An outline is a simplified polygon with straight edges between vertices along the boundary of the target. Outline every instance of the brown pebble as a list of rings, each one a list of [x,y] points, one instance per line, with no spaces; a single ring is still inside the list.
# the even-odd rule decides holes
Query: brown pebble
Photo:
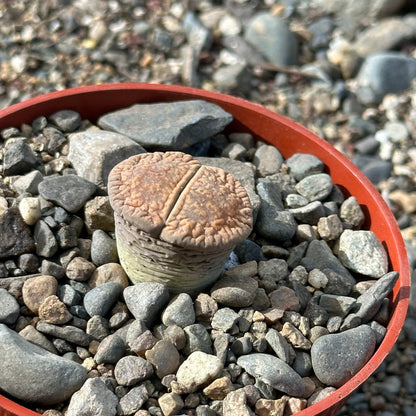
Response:
[[[67,309],[66,305],[55,295],[51,295],[44,299],[42,303],[39,308],[38,314],[40,319],[52,324],[64,324],[68,322],[72,319],[72,315]]]
[[[203,393],[208,397],[213,400],[222,400],[226,397],[228,393],[234,390],[234,386],[229,378],[224,376],[213,381],[213,382],[203,389]]]
[[[58,284],[56,279],[52,276],[48,275],[42,275],[27,279],[23,285],[22,292],[23,300],[26,306],[33,312],[37,314],[40,306],[45,299],[50,296],[56,294]]]
[[[116,263],[107,263],[96,268],[92,274],[88,282],[89,286],[92,288],[96,287],[108,282],[116,282],[121,284],[124,288],[129,286],[129,281],[127,276],[120,264]]]
[[[71,280],[83,282],[88,280],[91,276],[95,269],[95,265],[91,262],[82,257],[75,257],[68,264],[66,269],[66,273],[67,277]]]

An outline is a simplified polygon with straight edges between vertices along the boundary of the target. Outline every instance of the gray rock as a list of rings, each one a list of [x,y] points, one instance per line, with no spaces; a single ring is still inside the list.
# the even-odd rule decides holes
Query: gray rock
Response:
[[[342,317],[346,316],[354,306],[356,302],[356,299],[352,297],[335,295],[327,294],[322,294],[319,299],[319,305],[327,311],[331,316],[334,315]]]
[[[53,256],[57,252],[58,248],[58,243],[52,231],[44,220],[39,220],[36,224],[34,231],[34,235],[36,242],[36,255],[48,258]]]
[[[356,305],[353,309],[354,313],[361,318],[363,323],[370,321],[376,314],[385,299],[393,288],[399,277],[397,272],[393,271],[388,273],[381,277],[367,290],[357,298]]]
[[[169,300],[169,292],[167,286],[156,282],[145,282],[129,286],[124,289],[123,294],[127,307],[135,318],[142,321],[146,324],[150,324],[157,318],[159,313]]]
[[[36,167],[39,163],[37,159],[35,154],[27,143],[22,139],[17,139],[13,143],[8,146],[7,147],[4,153],[3,160],[3,172],[4,176],[20,175],[26,173]]]
[[[323,289],[324,293],[338,295],[346,296],[350,294],[352,289],[356,282],[356,280],[351,276],[346,275],[338,273],[330,268],[323,268],[322,271],[326,277],[328,281],[326,285]]]
[[[28,325],[20,331],[19,334],[28,341],[54,354],[58,353],[52,342],[44,335],[37,330],[31,325]]]
[[[71,286],[67,284],[63,284],[65,285],[59,285],[57,291],[57,295],[60,300],[66,305],[69,307],[80,304],[82,300],[82,298],[80,294]]]
[[[47,323],[43,321],[39,321],[36,326],[36,329],[42,333],[48,335],[61,339],[80,346],[88,346],[90,341],[90,336],[81,329],[70,325],[59,326]]]
[[[33,195],[38,194],[38,187],[39,183],[43,180],[43,176],[38,170],[34,170],[18,178],[13,182],[12,187],[18,194],[22,194],[27,192]]]
[[[267,145],[262,145],[257,148],[254,154],[252,163],[256,166],[258,174],[263,177],[274,174],[280,171],[281,166],[283,162],[283,156],[275,146]]]
[[[338,334],[330,334],[321,336],[312,346],[311,351],[312,364],[315,374],[320,381],[328,386],[339,387],[346,383],[353,376],[365,365],[372,355],[375,349],[376,339],[373,331],[368,325],[362,325],[356,328],[350,329]]]
[[[388,269],[388,259],[386,251],[380,241],[372,231],[360,230],[355,231],[349,230],[345,230],[340,237],[337,249],[337,256],[345,267],[357,273],[367,276],[378,278],[387,273]]]
[[[96,340],[101,341],[105,339],[110,333],[109,327],[108,320],[100,315],[94,315],[87,321],[86,332],[87,334]],[[88,316],[86,310],[85,312]]]
[[[354,43],[354,49],[362,56],[368,56],[375,53],[378,53],[396,49],[400,47],[406,42],[412,39],[416,36],[415,26],[416,26],[416,16],[409,14],[402,17],[393,17],[381,20],[375,26],[371,26],[368,28],[357,34],[356,40]]]
[[[233,91],[240,90],[238,91],[249,92],[251,85],[251,80],[252,76],[245,63],[238,63],[220,67],[216,70],[212,77],[213,80],[219,88],[223,90]]]
[[[323,173],[324,168],[324,164],[320,159],[315,156],[311,154],[301,153],[295,153],[285,161],[286,165],[290,168],[290,172],[298,182],[307,176],[316,174]]]
[[[13,207],[4,211],[0,216],[0,259],[6,259],[12,256],[16,256],[21,254],[33,252],[35,249],[35,243],[31,234],[30,228],[28,226],[23,220],[17,207]]]
[[[292,364],[292,368],[302,377],[306,377],[310,375],[312,368],[311,356],[310,356],[309,352],[299,350],[295,350],[295,358]]]
[[[188,326],[183,329],[186,337],[184,351],[188,356],[193,352],[197,351],[201,351],[211,355],[212,351],[212,342],[209,334],[206,328],[201,324],[193,324]]]
[[[337,257],[333,253],[325,241],[318,240],[314,240],[309,243],[307,250],[305,258],[303,260],[306,266],[306,268],[311,270],[315,268],[323,270],[328,268],[350,280],[353,279],[349,271],[345,268]]]
[[[231,347],[231,351],[237,356],[245,355],[250,353],[253,347],[253,344],[250,338],[248,337],[243,336],[238,338],[232,342]]]
[[[114,369],[114,376],[118,384],[125,386],[129,386],[134,385],[141,381],[147,379],[152,376],[154,371],[152,366],[149,362],[142,358],[138,356],[125,356],[118,361]]]
[[[270,354],[258,353],[249,355],[238,357],[237,364],[244,368],[250,375],[269,385],[275,389],[297,397],[302,396],[305,390],[303,382],[300,376],[287,364],[282,360]]]
[[[115,416],[117,413],[118,398],[108,386],[103,379],[98,377],[99,378],[91,378],[86,381],[80,390],[73,395],[70,401],[66,415],[69,416]]]
[[[210,292],[211,296],[215,301],[224,306],[235,307],[246,307],[251,306],[254,301],[256,289],[258,288],[258,284],[256,280],[247,276],[236,276],[225,273],[223,277],[222,277],[215,283]]]
[[[64,132],[71,132],[75,130],[80,126],[82,121],[81,117],[79,113],[73,110],[61,110],[51,114],[48,118],[51,123],[52,123]]]
[[[94,356],[94,361],[98,364],[106,363],[115,364],[121,358],[122,358],[125,352],[125,344],[123,340],[119,336],[115,334],[111,334],[102,340],[99,345],[96,353]]]
[[[145,104],[139,104],[104,115],[97,122],[102,128],[118,132],[127,136],[145,147],[167,150],[179,150],[190,146],[216,134],[232,121],[232,116],[217,105],[198,100],[190,100],[167,103]]]
[[[316,225],[320,219],[326,215],[324,206],[321,201],[314,201],[303,206],[296,208],[292,208],[288,210],[298,222],[304,223],[312,225]]]
[[[392,170],[393,166],[391,162],[386,160],[382,160],[376,156],[364,156],[358,155],[352,159],[353,162],[364,174],[373,184],[377,184],[383,180],[387,180],[391,175]]]
[[[68,174],[70,175],[45,177],[39,185],[39,194],[45,199],[55,203],[71,213],[74,213],[78,211],[84,206],[86,201],[96,192],[96,185],[76,175]]]
[[[136,319],[130,323],[126,332],[125,340],[128,345],[131,346],[130,344],[133,342],[142,334],[148,329],[143,321]]]
[[[195,313],[192,299],[189,294],[184,293],[180,293],[173,298],[165,309],[162,314],[162,321],[166,326],[173,325],[177,325],[183,328],[189,325],[194,324],[195,320]]]
[[[265,58],[273,64],[287,66],[297,64],[298,56],[298,43],[295,36],[290,30],[285,21],[278,17],[268,12],[257,12],[250,20],[247,24],[244,36],[248,43],[255,47]]]
[[[321,173],[308,176],[299,181],[295,188],[298,192],[298,193],[306,198],[310,201],[321,201],[327,198],[330,194],[332,190],[333,185],[331,177],[325,173]]]
[[[161,379],[165,376],[169,374],[174,374],[178,368],[180,363],[180,356],[177,350],[171,342],[166,340],[160,340],[150,349],[146,351],[145,356],[147,361],[149,361],[153,366],[155,370],[156,375]]]
[[[20,307],[15,297],[10,294],[6,289],[0,287],[0,323],[8,325],[13,325],[16,321],[19,316],[20,312]]]
[[[255,66],[264,63],[265,59],[261,53],[253,46],[242,37],[238,35],[228,35],[221,38],[224,46],[250,65]]]
[[[119,415],[131,415],[138,411],[149,398],[149,394],[144,384],[134,387],[125,394],[120,400],[118,408]]]
[[[116,282],[106,282],[90,290],[84,297],[83,303],[86,310],[89,315],[92,316],[96,315],[105,316],[110,309],[117,300],[123,290],[123,286]]]
[[[185,32],[188,42],[198,57],[202,50],[207,49],[211,45],[212,39],[212,35],[209,29],[203,25],[203,24],[196,15],[192,12],[188,11],[185,15],[182,22],[183,28]]]
[[[286,241],[291,239],[296,232],[297,224],[292,213],[284,210],[284,205],[282,199],[280,184],[274,181],[268,179],[258,180],[258,183],[256,189],[261,201],[260,208],[258,212],[255,228],[259,234],[266,238],[277,241]]]
[[[97,267],[107,263],[118,263],[118,256],[116,240],[115,240],[102,230],[95,230],[92,235],[91,244],[91,260]]]
[[[115,165],[133,155],[145,152],[144,148],[124,135],[108,131],[95,129],[74,133],[69,136],[69,149],[68,158],[79,176],[101,187],[106,187],[109,173]]]
[[[387,93],[397,93],[409,88],[411,84],[412,79],[416,77],[416,59],[412,58],[405,54],[398,52],[389,52],[370,55],[361,66],[357,79],[358,84],[357,95],[360,101],[364,104],[378,104]]]
[[[232,329],[235,324],[237,323],[240,318],[240,315],[230,308],[226,307],[227,308],[220,308],[214,315],[211,322],[212,329],[217,329],[226,332]]]
[[[73,393],[81,387],[87,377],[87,371],[80,365],[51,353],[36,345],[32,344],[3,324],[0,324],[0,354],[2,358],[0,365],[0,372],[2,376],[0,380],[0,388],[17,399],[47,405],[59,403],[70,398]]]
[[[365,217],[363,212],[357,200],[353,195],[344,201],[341,205],[339,214],[341,219],[355,227],[360,227],[364,221]]]
[[[267,342],[275,353],[277,357],[284,361],[285,363],[290,364],[291,360],[291,352],[292,348],[284,336],[280,334],[276,329],[270,328],[266,334],[265,338]]]

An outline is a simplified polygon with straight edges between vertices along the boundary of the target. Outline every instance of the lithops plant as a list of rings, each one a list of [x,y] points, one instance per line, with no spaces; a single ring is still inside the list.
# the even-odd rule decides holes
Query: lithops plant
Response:
[[[207,286],[218,278],[233,248],[250,234],[253,222],[251,205],[245,189],[235,178],[221,169],[202,165],[189,155],[179,152],[157,152],[134,155],[115,166],[109,175],[108,190],[110,201],[115,213],[116,238],[120,262],[132,282],[155,281],[166,284],[172,293],[186,292],[191,293]]]

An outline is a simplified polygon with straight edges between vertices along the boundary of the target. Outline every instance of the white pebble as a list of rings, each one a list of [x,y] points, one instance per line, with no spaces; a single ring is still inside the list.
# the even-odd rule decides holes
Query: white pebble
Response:
[[[34,197],[26,197],[28,198],[23,198],[19,204],[19,211],[24,221],[28,225],[34,225],[41,216],[41,211],[39,199]]]
[[[325,288],[328,283],[328,279],[326,275],[321,271],[317,269],[314,269],[309,273],[308,278],[308,283],[313,287],[316,289]]]
[[[6,211],[8,208],[8,203],[6,199],[7,198],[1,197],[0,198],[0,215],[2,215],[4,211]]]

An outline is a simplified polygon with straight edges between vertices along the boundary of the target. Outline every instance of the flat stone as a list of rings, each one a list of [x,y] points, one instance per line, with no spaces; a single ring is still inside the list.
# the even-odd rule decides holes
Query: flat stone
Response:
[[[158,341],[158,339],[154,337],[150,330],[146,330],[133,340],[129,340],[128,344],[131,350],[144,359],[147,351],[152,349]]]
[[[106,187],[109,173],[116,164],[136,154],[147,152],[144,148],[126,136],[115,132],[97,129],[91,129],[85,131],[74,133],[69,136],[69,149],[68,158],[79,176],[101,187]]]
[[[356,302],[356,299],[352,297],[327,294],[322,294],[319,299],[319,305],[322,307],[331,315],[339,316],[343,318],[347,315],[354,306]]]
[[[268,12],[256,12],[248,22],[244,34],[244,38],[253,46],[268,60],[272,63],[278,65],[288,66],[297,64],[298,56],[298,43],[295,36],[290,30],[285,21],[279,17]]]
[[[360,325],[359,327],[347,330],[341,333],[324,335],[317,339],[312,346],[311,352],[312,364],[315,374],[320,381],[328,386],[339,387],[343,385],[363,367],[370,358],[375,350],[376,340],[373,330],[368,325]]]
[[[87,335],[96,340],[101,341],[107,337],[110,333],[109,327],[107,319],[99,315],[95,315],[88,319],[89,316],[82,306],[84,312],[87,317],[88,321],[87,320],[86,333]]]
[[[337,256],[345,267],[357,273],[367,276],[378,278],[386,274],[388,270],[388,259],[387,254],[380,241],[372,231],[360,230],[354,231],[350,230],[346,230],[340,235],[339,243],[337,247]]]
[[[143,283],[139,283],[125,288],[123,294],[127,307],[136,319],[141,320],[148,324],[152,323],[157,318],[159,313],[169,300],[169,292],[167,286],[156,282],[145,282]]]
[[[131,386],[150,377],[154,371],[152,366],[149,362],[142,358],[137,356],[125,356],[118,361],[114,369],[114,376],[118,384],[125,386]]]
[[[399,274],[393,271],[388,273],[381,277],[367,290],[357,298],[355,307],[353,309],[354,313],[361,318],[363,323],[365,323],[371,320],[377,312],[385,299],[393,288],[399,278]]]
[[[290,168],[290,173],[294,176],[297,181],[299,181],[308,176],[316,174],[323,173],[324,168],[324,164],[320,159],[315,156],[311,154],[301,153],[295,153],[285,161],[286,165]]]
[[[226,112],[219,106],[201,100],[191,100],[166,103],[146,104],[137,104],[130,107],[106,114],[98,119],[98,125],[105,129],[121,133],[147,148],[169,150],[178,150],[188,147],[220,132],[228,124],[232,121],[232,115]]]
[[[187,326],[195,323],[195,313],[192,299],[189,294],[184,293],[180,293],[173,298],[165,309],[162,314],[162,321],[166,326],[173,325],[177,325],[183,328]]]
[[[23,300],[26,306],[33,312],[37,314],[40,306],[46,298],[52,295],[56,294],[58,284],[56,279],[52,276],[48,275],[42,275],[34,277],[28,279],[24,282],[22,290],[22,294]]]
[[[244,277],[240,275],[232,275],[225,273],[214,285],[211,290],[210,295],[215,301],[224,306],[233,307],[249,307],[254,301],[255,297],[255,293],[258,287],[258,284],[256,280],[250,277]]]
[[[91,415],[98,416],[115,416],[117,413],[117,406],[119,401],[117,397],[104,381],[101,377],[96,378],[91,378],[86,381],[80,390],[73,395],[70,401],[66,415],[69,416]]]
[[[61,326],[50,324],[44,321],[39,321],[36,326],[36,329],[44,334],[52,336],[75,344],[81,346],[88,346],[90,341],[90,336],[81,329],[71,325],[65,325]]]
[[[171,342],[166,340],[160,340],[150,349],[145,353],[146,360],[150,362],[154,366],[156,375],[161,379],[165,376],[169,374],[174,374],[178,368],[180,363],[180,356],[177,350]]]
[[[8,325],[13,325],[16,321],[19,316],[20,312],[20,307],[15,297],[10,294],[6,289],[0,287],[0,323]]]
[[[47,405],[59,403],[70,398],[73,393],[79,389],[87,378],[87,371],[80,365],[51,353],[27,341],[21,336],[4,325],[0,323],[0,354],[2,358],[0,365],[0,372],[2,376],[0,380],[0,388],[17,399]],[[62,374],[67,374],[63,378]]]
[[[325,208],[323,204],[319,201],[313,201],[303,206],[296,208],[292,208],[288,210],[298,222],[304,223],[312,225],[317,225],[320,219],[325,216]]]
[[[200,351],[196,351],[191,354],[180,366],[176,374],[178,384],[181,390],[185,393],[191,393],[207,385],[216,378],[223,368],[222,362],[215,356]]]
[[[28,341],[54,354],[58,354],[58,352],[51,341],[47,337],[37,330],[31,325],[28,325],[19,332],[19,336],[20,335]]]
[[[16,256],[21,254],[35,252],[35,243],[29,227],[22,218],[17,207],[13,207],[5,210],[0,216],[0,234],[2,237],[0,240],[0,259],[6,259],[12,256]]]
[[[35,154],[27,143],[22,139],[17,139],[13,143],[8,146],[7,147],[4,153],[3,160],[3,175],[6,176],[19,175],[24,174],[30,171],[38,165],[39,163]]]
[[[43,198],[56,204],[62,207],[70,213],[75,213],[81,209],[89,198],[96,192],[96,185],[76,175],[69,174],[62,176],[51,176],[45,177],[39,185],[39,193]]]
[[[107,314],[122,292],[124,287],[118,283],[114,282],[107,282],[90,290],[84,297],[83,304],[87,312],[90,316],[99,315],[104,316]]]
[[[304,386],[301,377],[287,364],[282,360],[270,354],[258,353],[238,357],[237,364],[244,368],[248,373],[254,377],[278,390],[293,396],[301,396],[304,392]]]

